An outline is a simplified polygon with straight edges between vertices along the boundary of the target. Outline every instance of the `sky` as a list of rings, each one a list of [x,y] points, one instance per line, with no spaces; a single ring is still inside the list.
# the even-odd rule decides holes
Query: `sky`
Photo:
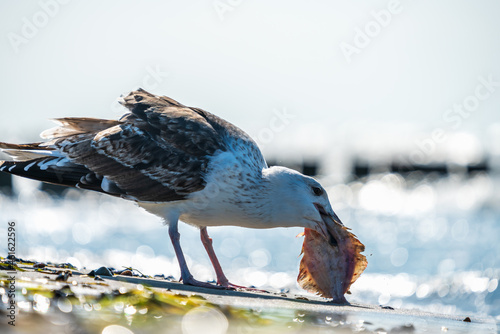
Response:
[[[462,0],[434,1],[255,1],[231,0],[185,1],[78,1],[72,0],[0,1],[0,141],[37,141],[39,132],[52,126],[48,118],[71,116],[117,118],[125,111],[115,103],[117,97],[139,87],[212,112],[239,126],[255,138],[266,155],[284,159],[288,156],[319,157],[328,155],[331,162],[348,150],[376,156],[399,150],[426,150],[430,140],[437,148],[432,152],[465,150],[471,156],[482,149],[500,154],[500,2],[489,0],[474,2]],[[439,141],[445,133],[446,143]]]

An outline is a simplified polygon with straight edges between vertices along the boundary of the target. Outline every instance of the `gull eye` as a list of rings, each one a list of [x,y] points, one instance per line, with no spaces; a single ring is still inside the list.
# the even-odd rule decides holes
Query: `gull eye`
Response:
[[[321,196],[323,193],[323,189],[319,187],[314,186],[313,185],[312,190],[315,196]]]

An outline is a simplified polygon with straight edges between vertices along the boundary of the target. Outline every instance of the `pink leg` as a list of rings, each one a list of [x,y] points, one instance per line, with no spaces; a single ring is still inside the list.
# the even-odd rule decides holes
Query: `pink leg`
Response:
[[[180,243],[180,235],[177,228],[178,222],[169,222],[169,234],[180,266],[181,272],[181,277],[183,284],[196,286],[210,288],[220,288],[220,287],[205,282],[201,282],[194,279],[189,270],[182,251]]]
[[[236,285],[229,282],[222,270],[221,266],[215,253],[212,244],[212,240],[209,236],[207,232],[206,227],[201,227],[200,232],[201,240],[206,250],[214,268],[216,273],[217,279],[217,284],[223,287],[228,288],[240,288],[244,289],[253,290],[245,287]]]

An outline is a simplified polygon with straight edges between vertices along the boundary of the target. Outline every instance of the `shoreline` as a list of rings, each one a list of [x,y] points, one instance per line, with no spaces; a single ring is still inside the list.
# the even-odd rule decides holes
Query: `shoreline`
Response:
[[[471,322],[466,322],[464,316],[437,314],[418,310],[396,309],[374,305],[357,304],[339,305],[330,303],[323,298],[284,293],[212,289],[188,286],[178,282],[164,279],[123,275],[106,276],[102,275],[90,276],[88,272],[48,265],[42,268],[34,268],[34,264],[18,262],[16,274],[16,300],[18,309],[15,330],[23,329],[29,333],[34,320],[47,331],[56,333],[57,326],[49,319],[61,317],[55,323],[80,324],[89,316],[96,319],[96,328],[91,326],[86,332],[103,331],[106,326],[125,326],[128,322],[130,332],[155,333],[148,330],[161,317],[173,329],[181,330],[189,317],[203,309],[205,317],[210,315],[227,324],[227,333],[239,333],[241,328],[250,328],[252,332],[287,332],[290,328],[300,329],[301,333],[311,333],[334,328],[348,332],[389,333],[497,333],[498,328],[494,318],[484,318],[470,317]],[[4,266],[0,272],[0,279],[3,285],[2,294],[7,293],[5,285],[11,271]],[[7,320],[3,320],[0,327],[13,332],[14,327],[8,325]],[[4,297],[0,313],[7,312]],[[39,299],[44,300],[45,306],[41,308]],[[60,305],[65,305],[67,312]]]

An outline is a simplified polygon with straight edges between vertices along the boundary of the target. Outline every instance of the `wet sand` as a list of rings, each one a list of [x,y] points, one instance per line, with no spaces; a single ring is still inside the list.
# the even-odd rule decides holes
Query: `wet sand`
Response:
[[[333,330],[344,332],[393,333],[497,333],[497,326],[494,320],[471,317],[468,323],[463,315],[442,315],[413,310],[383,308],[379,306],[358,304],[336,305],[323,298],[280,293],[199,288],[160,278],[150,278],[120,275],[91,277],[87,271],[70,270],[71,274],[65,281],[61,274],[65,269],[46,267],[37,271],[33,266],[19,263],[18,267],[26,271],[16,272],[16,300],[18,304],[15,327],[7,325],[8,318],[3,313],[0,328],[2,333],[35,332],[67,333],[67,326],[78,324],[71,332],[88,333],[155,333],[160,328],[168,328],[167,333],[253,333],[282,332],[321,333]],[[1,269],[0,278],[4,285],[2,293],[6,295],[7,271]],[[0,312],[6,312],[5,296]],[[204,329],[203,322],[209,327]],[[93,321],[92,325],[86,321]]]

